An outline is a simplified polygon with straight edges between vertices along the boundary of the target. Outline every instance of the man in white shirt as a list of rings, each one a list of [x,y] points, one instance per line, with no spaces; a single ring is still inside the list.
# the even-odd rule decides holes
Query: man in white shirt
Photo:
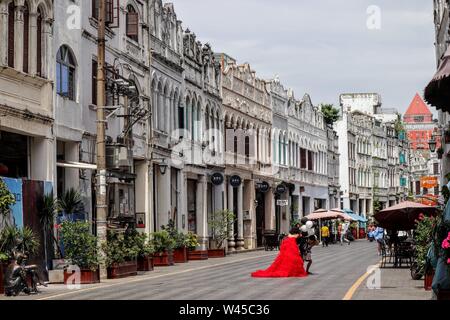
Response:
[[[342,225],[341,233],[340,238],[340,243],[342,247],[344,241],[345,242],[347,242],[349,246],[350,245],[350,241],[347,238],[347,234],[349,227],[350,223],[347,221],[345,221]]]

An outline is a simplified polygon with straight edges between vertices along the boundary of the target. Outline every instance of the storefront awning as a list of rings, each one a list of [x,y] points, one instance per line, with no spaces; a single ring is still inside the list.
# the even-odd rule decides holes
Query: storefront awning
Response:
[[[438,109],[442,109],[445,113],[450,111],[450,45],[441,61],[439,69],[425,89],[424,93],[424,97],[427,102]]]
[[[97,166],[93,164],[91,164],[83,163],[79,162],[61,161],[59,162],[57,162],[57,166],[60,167],[78,169],[85,169],[96,170],[97,168]]]

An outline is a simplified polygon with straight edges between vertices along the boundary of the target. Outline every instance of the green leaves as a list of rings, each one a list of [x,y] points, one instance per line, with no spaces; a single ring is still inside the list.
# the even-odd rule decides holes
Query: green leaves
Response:
[[[222,248],[225,240],[228,239],[228,233],[231,227],[236,220],[234,213],[229,210],[223,210],[221,211],[214,212],[212,216],[208,222],[208,224],[211,229],[213,239],[216,243],[217,248]]]
[[[65,254],[65,258],[71,261],[72,264],[81,268],[90,269],[94,271],[98,268],[99,262],[97,247],[97,238],[91,234],[89,223],[83,222],[76,222],[64,221],[61,226],[61,235],[64,247]]]
[[[58,207],[59,209],[67,214],[79,213],[84,211],[82,198],[80,192],[72,188],[64,192],[58,200]]]
[[[21,229],[14,226],[6,226],[1,230],[0,237],[0,253],[8,258],[5,259],[12,259],[17,251],[28,255],[36,253],[40,245],[32,229],[28,227],[21,228]]]
[[[188,233],[185,237],[184,246],[185,244],[186,248],[193,250],[194,249],[199,245],[198,240],[198,239],[197,235],[192,232],[188,232]]]
[[[14,196],[9,190],[6,185],[4,181],[0,178],[0,215],[4,217],[8,216],[10,212],[10,206],[16,203]]]
[[[169,251],[174,249],[176,245],[176,241],[171,237],[169,232],[167,230],[163,230],[161,231],[152,233],[151,236],[151,241],[154,247],[155,252],[158,253],[162,253],[165,251]]]
[[[335,108],[334,107],[332,104],[321,104],[321,110],[324,117],[325,122],[329,125],[333,125],[339,118],[339,110]]]

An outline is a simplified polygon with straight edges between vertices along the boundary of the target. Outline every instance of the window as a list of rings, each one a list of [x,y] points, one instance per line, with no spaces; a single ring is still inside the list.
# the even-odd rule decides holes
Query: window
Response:
[[[137,42],[138,42],[138,36],[139,16],[138,14],[132,5],[128,5],[127,9],[126,20],[126,35],[131,39]]]
[[[313,152],[308,150],[308,169],[309,171],[313,171],[314,170],[313,157]]]
[[[247,132],[246,131],[245,142],[245,160],[246,164],[249,164],[250,152],[250,138],[247,134],[249,133]]]
[[[14,68],[14,61],[15,49],[14,45],[15,31],[15,10],[14,1],[11,1],[8,6],[8,66],[12,68]]]
[[[62,46],[59,50],[57,56],[56,77],[57,93],[62,96],[69,98],[70,100],[74,100],[75,94],[75,61],[70,49],[66,46]]]
[[[99,7],[99,0],[92,0],[92,17],[96,19],[98,19]]]
[[[421,193],[421,188],[420,181],[416,181],[416,195],[420,195]]]
[[[29,71],[29,10],[27,2],[25,2],[23,14],[23,28],[24,26],[23,33],[23,72],[28,73]]]
[[[306,149],[300,148],[300,161],[301,169],[306,169],[307,167],[307,162]]]
[[[439,163],[434,163],[433,166],[433,173],[434,175],[438,175],[439,173]]]
[[[37,41],[37,46],[36,65],[37,67],[36,72],[38,76],[42,76],[43,75],[42,68],[42,22],[43,18],[42,13],[40,8],[38,8],[37,15],[37,27],[36,31]]]

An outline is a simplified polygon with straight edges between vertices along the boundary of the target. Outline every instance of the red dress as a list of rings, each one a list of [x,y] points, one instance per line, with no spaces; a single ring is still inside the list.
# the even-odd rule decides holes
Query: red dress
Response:
[[[268,278],[277,277],[306,277],[307,274],[303,266],[304,262],[300,255],[298,247],[296,242],[296,238],[292,238],[288,237],[283,240],[280,249],[280,253],[272,264],[268,269],[264,270],[259,270],[251,274],[252,277],[270,277]]]

